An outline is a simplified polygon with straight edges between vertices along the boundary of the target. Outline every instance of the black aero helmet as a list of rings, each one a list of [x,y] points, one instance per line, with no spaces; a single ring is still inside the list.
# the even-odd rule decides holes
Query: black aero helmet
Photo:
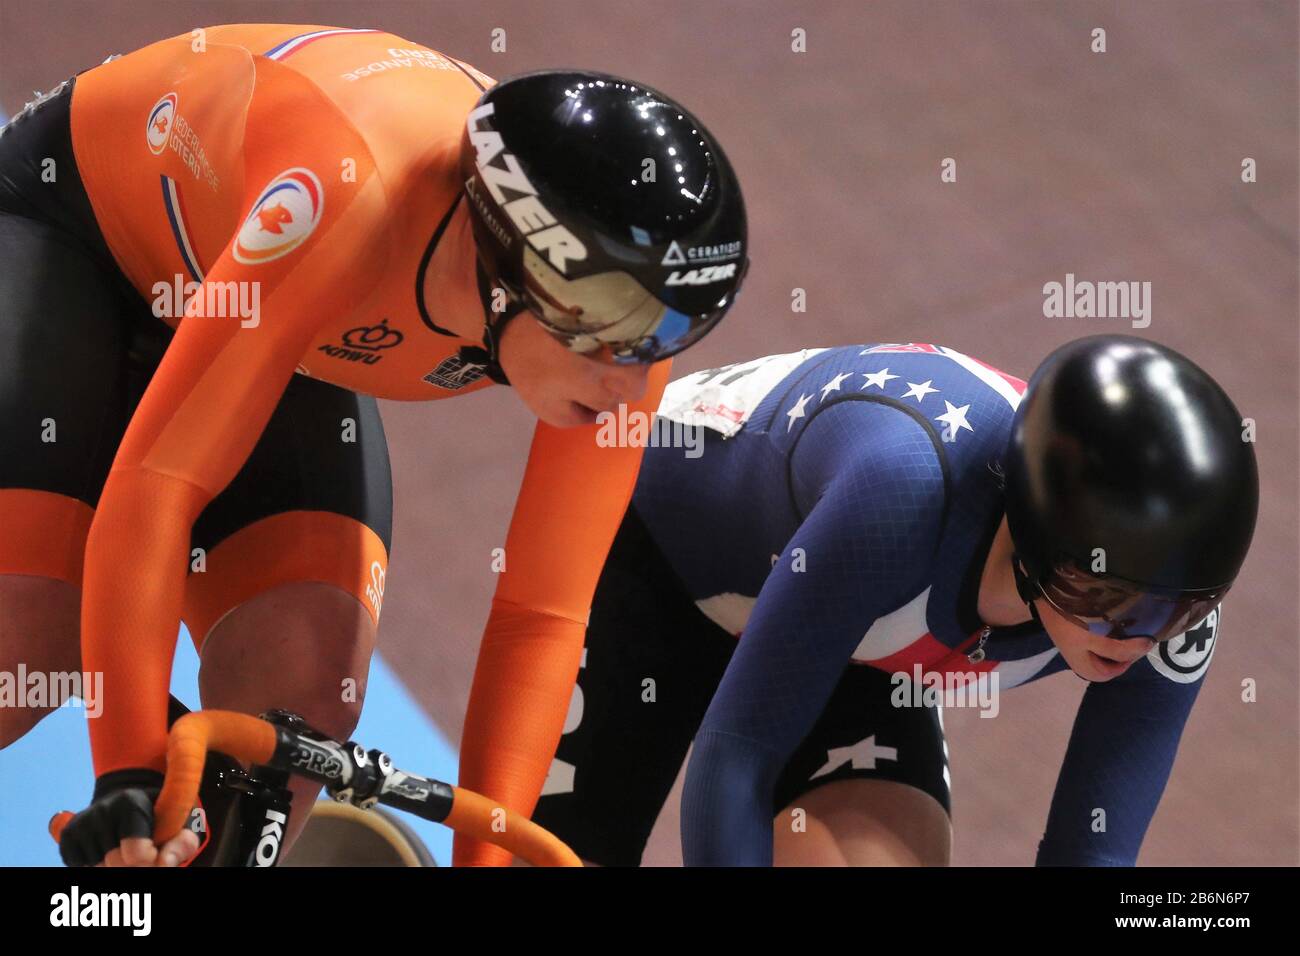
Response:
[[[1072,341],[1049,355],[1032,376],[1014,417],[1011,441],[1003,464],[1006,481],[1006,512],[1017,561],[1031,591],[1097,634],[1167,639],[1203,619],[1231,586],[1246,556],[1254,530],[1258,503],[1258,478],[1253,444],[1244,440],[1242,417],[1219,385],[1191,360],[1157,343],[1124,335],[1099,335]]]
[[[617,361],[652,361],[677,353],[702,338],[729,310],[748,266],[746,217],[739,183],[725,155],[705,127],[678,103],[643,85],[604,74],[580,71],[542,71],[508,79],[486,91],[468,117],[460,162],[479,255],[488,277],[570,348],[585,352],[608,346]]]

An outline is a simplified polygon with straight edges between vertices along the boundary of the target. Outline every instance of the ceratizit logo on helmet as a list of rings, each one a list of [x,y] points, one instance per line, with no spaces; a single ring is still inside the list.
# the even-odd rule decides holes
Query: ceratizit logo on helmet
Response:
[[[501,134],[495,130],[479,128],[479,123],[494,114],[494,104],[490,102],[479,106],[470,113],[467,122],[467,131],[476,152],[476,166],[480,177],[497,204],[536,251],[541,254],[561,273],[567,275],[569,262],[585,260],[587,253],[585,245],[544,206],[515,156],[506,151]],[[518,195],[513,199],[506,199],[507,191]]]
[[[687,285],[700,286],[734,278],[737,270],[737,263],[732,261],[741,258],[743,243],[739,240],[717,244],[693,246],[683,250],[677,241],[673,239],[661,261],[663,266],[688,265],[692,267],[684,272],[674,269],[665,280],[665,286],[672,287]]]
[[[680,265],[688,265],[695,266],[728,262],[741,258],[744,244],[739,240],[720,243],[693,246],[683,250],[677,241],[672,240],[660,264],[665,266]]]

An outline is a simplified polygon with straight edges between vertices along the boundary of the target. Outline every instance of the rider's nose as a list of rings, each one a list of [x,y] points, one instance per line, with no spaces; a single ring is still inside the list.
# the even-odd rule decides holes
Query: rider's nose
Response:
[[[639,401],[646,393],[649,365],[643,362],[631,365],[610,366],[604,378],[605,386],[616,394],[620,401],[627,402]]]

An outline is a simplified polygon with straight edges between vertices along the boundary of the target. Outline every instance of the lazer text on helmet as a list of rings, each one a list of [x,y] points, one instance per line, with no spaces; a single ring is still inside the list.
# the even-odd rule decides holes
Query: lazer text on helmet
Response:
[[[547,210],[537,197],[536,190],[525,174],[517,158],[506,150],[500,133],[494,130],[478,128],[479,123],[494,112],[494,104],[489,102],[479,106],[470,113],[467,122],[468,134],[476,152],[476,166],[480,176],[496,202],[511,219],[533,248],[545,255],[553,266],[563,274],[568,274],[567,263],[586,259],[587,253],[585,245]],[[515,199],[506,200],[506,190],[518,195]]]

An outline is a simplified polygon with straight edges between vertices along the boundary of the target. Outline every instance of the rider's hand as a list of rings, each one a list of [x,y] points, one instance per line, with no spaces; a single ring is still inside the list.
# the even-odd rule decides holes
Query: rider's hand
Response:
[[[616,365],[599,356],[591,357],[569,350],[526,313],[511,321],[504,329],[499,347],[499,361],[516,393],[540,420],[557,427],[568,427],[595,423],[597,412],[616,410],[619,404],[635,402],[644,396],[649,364]]]
[[[152,840],[154,824],[153,805],[161,789],[162,775],[153,770],[118,770],[99,778],[91,804],[68,822],[60,836],[60,854],[68,866],[177,866],[189,859],[200,847],[197,835],[185,829],[158,847]]]

